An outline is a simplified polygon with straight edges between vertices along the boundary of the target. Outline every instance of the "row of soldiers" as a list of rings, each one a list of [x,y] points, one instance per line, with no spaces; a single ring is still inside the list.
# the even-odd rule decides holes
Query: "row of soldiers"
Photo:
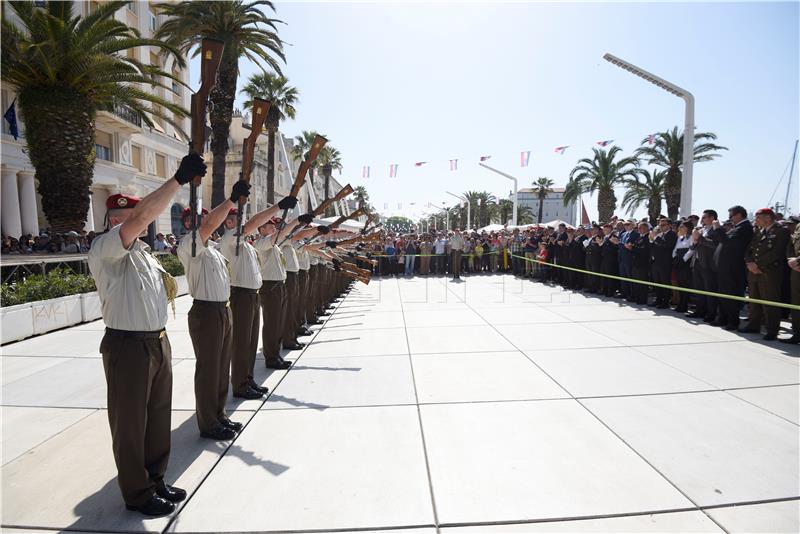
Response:
[[[297,337],[312,334],[308,326],[321,323],[331,302],[346,291],[352,279],[342,273],[342,260],[353,262],[353,257],[338,258],[337,242],[327,238],[334,232],[327,226],[310,227],[314,214],[305,214],[289,224],[275,215],[296,208],[297,199],[290,196],[243,222],[240,233],[236,204],[249,196],[250,185],[242,179],[233,185],[230,198],[203,215],[199,227],[186,212],[183,225],[197,230],[183,237],[176,251],[185,268],[193,303],[188,315],[188,325],[196,359],[195,378],[196,417],[201,437],[216,440],[232,440],[243,427],[226,416],[225,407],[229,383],[236,398],[259,399],[268,391],[253,380],[260,333],[265,364],[268,369],[288,369],[292,364],[281,356],[281,349],[295,350],[304,347]],[[108,389],[108,414],[120,489],[127,508],[152,516],[170,514],[187,493],[163,481],[170,453],[172,389],[171,349],[166,330],[168,304],[177,296],[177,285],[139,238],[146,233],[148,225],[165,210],[180,187],[206,174],[206,165],[198,154],[184,157],[174,177],[143,199],[125,195],[112,195],[107,202],[109,230],[95,240],[87,258],[98,289],[106,331],[100,346]],[[223,223],[227,231],[217,244],[210,240],[215,230]],[[251,244],[241,236],[258,233],[259,237]],[[312,243],[309,238],[320,238],[326,241]]]

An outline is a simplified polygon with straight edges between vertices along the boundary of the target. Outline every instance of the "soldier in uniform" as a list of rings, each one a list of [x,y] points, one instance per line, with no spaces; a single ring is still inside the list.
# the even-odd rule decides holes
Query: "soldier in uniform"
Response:
[[[237,208],[232,208],[225,221],[226,232],[220,241],[220,250],[231,265],[231,295],[230,302],[233,322],[232,331],[233,343],[231,361],[231,385],[234,397],[248,399],[257,399],[268,393],[268,389],[257,384],[254,380],[254,368],[261,322],[258,290],[262,287],[261,267],[256,249],[243,238],[239,239],[239,248],[237,256]],[[298,201],[293,197],[286,197],[277,204],[258,213],[242,224],[242,236],[255,234],[258,228],[281,209],[294,207]]]
[[[748,219],[746,210],[741,206],[734,206],[728,209],[730,225],[722,225],[717,221],[712,222],[712,230],[711,237],[717,245],[713,258],[718,276],[718,289],[719,293],[739,296],[743,296],[746,282],[744,259],[747,249],[752,239],[753,231],[752,225]],[[737,330],[740,322],[739,315],[741,305],[740,301],[722,298],[718,302],[719,317],[711,325],[721,326],[728,330]]]
[[[791,304],[800,306],[800,223],[800,218],[793,216],[788,219],[794,223],[795,227],[787,246],[786,252],[788,265],[791,270],[790,276],[791,292]],[[790,338],[781,338],[780,341],[784,343],[795,344],[800,343],[800,310],[791,310],[791,318],[793,334]]]
[[[649,238],[651,245],[650,249],[652,256],[652,282],[665,285],[671,285],[671,277],[673,261],[672,255],[677,239],[677,234],[671,227],[670,220],[661,217],[658,221],[658,228],[650,231]],[[671,290],[663,287],[655,287],[656,301],[652,304],[660,309],[664,309],[669,308]]]
[[[165,515],[174,511],[175,505],[187,497],[184,490],[167,485],[164,481],[170,450],[172,387],[171,347],[165,330],[168,298],[174,298],[178,290],[173,280],[151,255],[145,243],[139,240],[149,226],[169,205],[178,189],[196,176],[205,176],[206,167],[200,155],[192,154],[183,158],[173,179],[167,181],[144,199],[122,195],[112,195],[107,202],[109,231],[95,238],[88,256],[89,267],[95,279],[102,306],[102,315],[107,328],[100,346],[108,389],[108,415],[119,485],[127,508],[151,516]]]
[[[776,302],[781,300],[781,286],[786,258],[786,250],[789,239],[788,231],[780,225],[775,224],[775,214],[771,208],[761,208],[756,213],[756,229],[745,257],[745,265],[748,271],[749,294],[752,298]],[[759,333],[763,322],[766,328],[766,333],[763,337],[764,340],[775,340],[779,331],[781,314],[779,308],[751,302],[749,306],[749,320],[738,330],[742,332]]]
[[[619,262],[618,258],[619,240],[611,224],[603,224],[603,230],[604,236],[600,246],[601,266],[601,273],[614,276],[618,275]],[[619,282],[615,279],[602,277],[601,280],[601,292],[607,297],[615,297]]]
[[[195,299],[188,315],[188,325],[196,359],[194,382],[197,423],[202,437],[217,440],[231,440],[242,428],[241,423],[231,421],[226,415],[225,406],[227,399],[232,349],[232,318],[229,301],[230,295],[230,278],[228,261],[218,249],[218,245],[210,239],[212,234],[222,223],[239,198],[249,196],[250,185],[242,179],[234,184],[230,198],[213,209],[197,227],[196,235],[188,234],[181,239],[178,248],[178,256],[185,268],[190,295]]]
[[[586,270],[592,272],[600,272],[601,261],[602,261],[600,248],[602,241],[601,235],[602,231],[598,225],[594,225],[589,239],[589,243],[586,247]],[[586,290],[592,293],[598,293],[600,289],[600,281],[599,277],[592,275],[586,276]]]
[[[649,237],[650,227],[649,222],[643,221],[638,224],[637,237],[635,241],[626,243],[625,247],[629,250],[632,258],[631,267],[631,274],[634,279],[646,282],[650,280],[651,266],[651,246]],[[645,283],[633,283],[631,286],[631,301],[641,305],[646,305],[648,300],[648,285]]]

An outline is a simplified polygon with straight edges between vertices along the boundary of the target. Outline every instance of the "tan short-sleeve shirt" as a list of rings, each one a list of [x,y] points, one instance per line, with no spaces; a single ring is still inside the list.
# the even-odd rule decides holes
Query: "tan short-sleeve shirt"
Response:
[[[204,245],[200,239],[196,239],[196,253],[193,258],[191,254],[192,236],[188,234],[181,239],[178,248],[178,256],[185,268],[189,290],[192,297],[199,300],[217,302],[225,302],[229,300],[230,294],[230,278],[226,259],[217,248],[217,244],[210,240]]]
[[[283,254],[286,261],[286,272],[298,272],[299,268],[298,259],[296,251],[292,243],[287,241],[281,248]]]
[[[305,248],[300,248],[297,252],[297,254],[299,269],[307,272],[310,268],[311,263],[310,259],[310,255]]]
[[[126,250],[123,245],[120,234],[121,224],[106,233],[98,236],[93,241],[88,256],[89,268],[95,280],[101,303],[103,320],[107,327],[120,330],[137,331],[155,331],[163,329],[167,322],[167,295],[163,281],[163,268],[149,252],[149,248],[144,242],[137,240]]]
[[[258,252],[261,260],[261,276],[263,281],[286,281],[286,275],[285,260],[280,248],[274,245],[272,236],[260,237],[252,244]]]
[[[245,239],[241,239],[239,247],[239,256],[236,255],[236,237],[232,231],[228,231],[219,241],[220,250],[225,257],[230,262],[231,270],[231,286],[252,289],[260,289],[262,282],[258,253],[253,246],[247,243]]]

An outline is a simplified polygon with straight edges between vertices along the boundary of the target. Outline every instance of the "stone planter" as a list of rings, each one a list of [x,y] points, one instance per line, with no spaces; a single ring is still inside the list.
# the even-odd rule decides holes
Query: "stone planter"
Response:
[[[185,275],[175,277],[178,287],[178,296],[180,296],[188,294],[188,282]]]
[[[31,336],[34,332],[33,316],[31,303],[27,303],[18,305],[0,308],[0,320],[1,324],[0,331],[1,335],[0,340],[3,344],[14,341],[20,340]]]
[[[81,296],[78,294],[58,298],[35,302],[31,303],[33,316],[33,334],[40,334],[82,322],[81,301]]]
[[[98,294],[95,290],[94,292],[84,293],[80,295],[81,299],[81,313],[82,321],[85,322],[93,321],[101,318],[102,314],[100,298]]]

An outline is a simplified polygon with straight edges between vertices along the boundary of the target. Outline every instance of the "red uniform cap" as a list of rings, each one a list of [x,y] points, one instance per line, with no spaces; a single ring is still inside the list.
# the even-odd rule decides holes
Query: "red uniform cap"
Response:
[[[191,209],[187,207],[186,209],[185,207],[182,213],[182,218],[186,218],[191,216]],[[204,208],[203,207],[201,214],[202,215],[206,215],[208,214],[208,210]]]
[[[770,208],[761,208],[757,210],[755,214],[756,216],[761,215],[769,215],[774,218],[776,216],[775,215],[774,211]]]
[[[229,211],[228,216],[238,215],[238,209],[236,208],[231,208]]]
[[[135,196],[123,194],[115,194],[107,197],[106,206],[107,210],[116,209],[125,209],[134,208],[141,199]]]
[[[276,225],[280,224],[282,222],[282,218],[276,216],[271,218],[264,224],[269,224]]]

